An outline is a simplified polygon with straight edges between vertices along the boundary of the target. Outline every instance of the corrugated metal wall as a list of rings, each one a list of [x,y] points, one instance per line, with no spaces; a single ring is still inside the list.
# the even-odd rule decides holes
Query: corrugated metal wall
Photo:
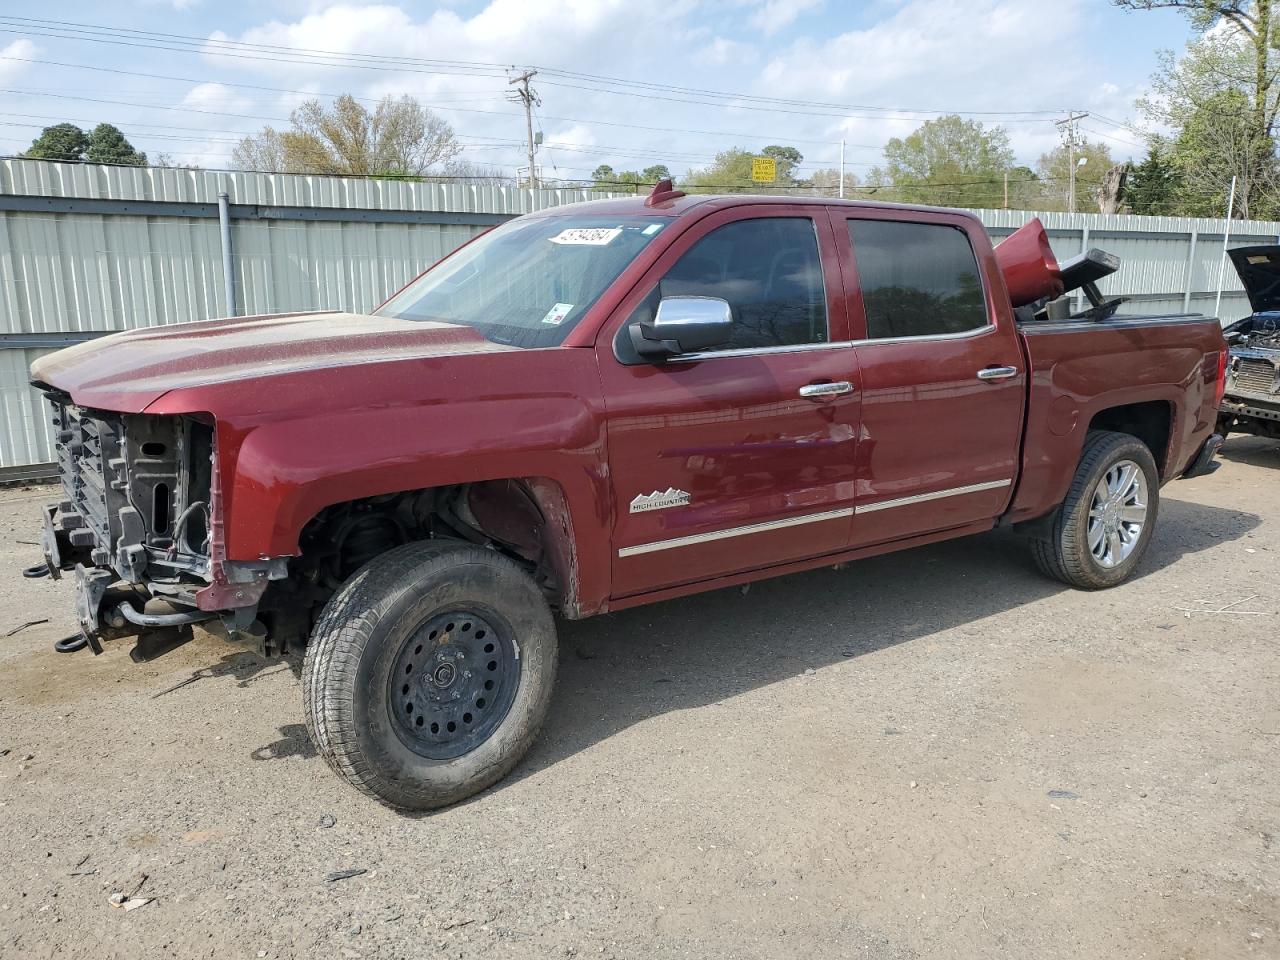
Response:
[[[243,314],[314,309],[369,310],[413,276],[500,218],[603,195],[580,190],[531,190],[489,185],[430,184],[302,176],[97,166],[4,159],[0,171],[0,469],[50,461],[51,453],[42,402],[26,383],[29,363],[48,348],[53,335],[94,333],[226,315],[216,203],[224,191],[233,207],[232,229],[238,312]],[[1094,245],[1120,255],[1122,271],[1102,284],[1104,293],[1133,296],[1126,313],[1213,312],[1222,242],[1222,222],[1217,220],[1041,213],[1056,253],[1064,259]],[[1280,223],[1234,222],[1231,246],[1277,242]],[[975,210],[997,240],[1026,222],[1031,212]],[[1228,264],[1221,313],[1227,321],[1247,314],[1247,303]]]

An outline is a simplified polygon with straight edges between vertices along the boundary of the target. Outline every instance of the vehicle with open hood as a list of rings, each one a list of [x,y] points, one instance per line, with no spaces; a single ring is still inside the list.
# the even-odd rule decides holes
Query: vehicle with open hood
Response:
[[[1237,248],[1228,252],[1245,288],[1252,310],[1251,315],[1226,327],[1224,331],[1230,351],[1224,400],[1221,407],[1218,431],[1226,436],[1230,431],[1280,439],[1280,245],[1262,245]]]

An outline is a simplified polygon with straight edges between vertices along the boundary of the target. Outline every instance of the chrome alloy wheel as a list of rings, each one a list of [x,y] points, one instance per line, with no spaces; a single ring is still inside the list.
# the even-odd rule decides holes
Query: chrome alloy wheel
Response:
[[[1144,472],[1134,461],[1125,459],[1112,464],[1094,488],[1088,515],[1088,545],[1094,559],[1102,568],[1114,568],[1126,560],[1137,546],[1147,521],[1149,505],[1147,481]]]

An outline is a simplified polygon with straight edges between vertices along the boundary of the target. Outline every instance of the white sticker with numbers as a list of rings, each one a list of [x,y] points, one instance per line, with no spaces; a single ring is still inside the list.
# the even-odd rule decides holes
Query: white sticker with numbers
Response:
[[[566,228],[557,235],[549,238],[553,243],[569,245],[580,245],[599,246],[608,245],[622,233],[622,227],[613,228]]]

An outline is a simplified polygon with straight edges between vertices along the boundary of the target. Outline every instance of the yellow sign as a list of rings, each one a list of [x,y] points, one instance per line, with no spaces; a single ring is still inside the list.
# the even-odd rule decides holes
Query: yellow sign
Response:
[[[752,161],[752,178],[753,182],[768,183],[776,182],[776,159],[769,157],[755,157]]]

